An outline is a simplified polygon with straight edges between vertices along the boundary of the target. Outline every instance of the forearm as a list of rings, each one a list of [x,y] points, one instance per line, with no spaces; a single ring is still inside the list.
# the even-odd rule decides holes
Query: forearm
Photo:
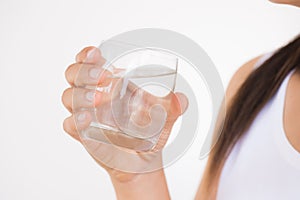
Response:
[[[170,197],[165,176],[163,168],[154,172],[135,175],[133,179],[129,181],[121,181],[111,176],[111,178],[116,194],[118,200],[146,200],[159,199],[163,200],[166,199],[170,199]]]

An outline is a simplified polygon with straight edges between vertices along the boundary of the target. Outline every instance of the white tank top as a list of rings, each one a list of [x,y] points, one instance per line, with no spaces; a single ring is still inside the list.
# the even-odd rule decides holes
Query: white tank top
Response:
[[[286,93],[287,85],[294,70],[287,75],[276,94],[264,107],[259,113],[246,133],[238,142],[234,147],[224,165],[220,179],[217,196],[217,200],[300,200],[300,153],[294,149],[288,140],[284,131],[283,124],[284,105]],[[268,53],[256,65],[262,64],[272,53]]]

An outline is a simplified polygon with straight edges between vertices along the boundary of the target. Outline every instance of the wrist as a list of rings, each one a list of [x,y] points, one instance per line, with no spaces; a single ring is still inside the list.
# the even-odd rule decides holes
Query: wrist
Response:
[[[142,163],[137,162],[133,164],[136,165],[140,167],[140,170],[138,167],[136,172],[130,172],[122,171],[117,169],[107,168],[106,169],[112,181],[115,182],[124,183],[133,182],[135,179],[148,176],[152,177],[158,173],[158,172],[162,173],[163,172],[164,174],[163,165],[162,156],[160,152],[158,153],[154,153],[151,158],[151,159],[144,157],[144,159],[140,158],[141,162]],[[147,166],[147,168],[145,167],[143,166]],[[143,170],[141,169],[146,168]]]
[[[115,183],[129,183],[134,181],[138,176],[142,175],[142,173],[133,173],[123,172],[118,170],[112,169],[111,169],[107,170],[107,171],[110,177],[112,182]]]
[[[164,172],[164,169],[160,169],[155,171],[146,173],[138,173],[134,174],[126,173],[121,173],[117,172],[117,174],[113,173],[113,174],[109,173],[116,193],[117,199],[121,200],[126,199],[124,200],[131,199],[129,200],[142,199],[170,199],[169,193]]]

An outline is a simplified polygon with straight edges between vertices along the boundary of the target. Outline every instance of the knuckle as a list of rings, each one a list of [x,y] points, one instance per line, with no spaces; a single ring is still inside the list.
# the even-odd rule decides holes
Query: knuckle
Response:
[[[63,91],[62,98],[62,102],[65,102],[66,101],[66,97],[67,98],[71,88],[67,88],[67,89]]]
[[[75,60],[78,61],[83,61],[84,57],[85,58],[88,51],[94,48],[97,48],[93,46],[88,46],[84,48],[75,56]]]
[[[102,66],[106,63],[106,59],[101,55],[99,60],[99,64]]]
[[[72,96],[73,92],[73,88],[68,88],[65,90],[64,91],[62,95],[62,102],[65,107],[69,107],[71,105],[69,105],[71,101],[71,99],[70,99]]]
[[[65,76],[66,80],[70,83],[72,83],[74,79],[74,77],[72,76],[75,74],[71,72],[74,71],[75,67],[76,69],[77,63],[72,63],[74,64],[69,65],[65,72]]]
[[[70,132],[69,123],[69,118],[66,118],[63,122],[63,128],[65,132],[69,133]]]

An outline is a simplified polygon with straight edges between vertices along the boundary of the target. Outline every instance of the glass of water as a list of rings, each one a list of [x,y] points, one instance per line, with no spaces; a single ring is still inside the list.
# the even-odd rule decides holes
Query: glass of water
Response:
[[[82,140],[92,140],[131,149],[137,151],[148,151],[154,148],[166,123],[168,117],[176,81],[178,62],[178,58],[172,54],[164,50],[155,48],[140,48],[139,46],[118,41],[111,40],[103,41],[99,48],[106,62],[101,68],[109,72],[109,76],[105,77],[105,84],[94,87],[95,92],[101,92],[101,103],[95,107],[89,110],[92,116],[92,121],[88,127],[80,132]]]

